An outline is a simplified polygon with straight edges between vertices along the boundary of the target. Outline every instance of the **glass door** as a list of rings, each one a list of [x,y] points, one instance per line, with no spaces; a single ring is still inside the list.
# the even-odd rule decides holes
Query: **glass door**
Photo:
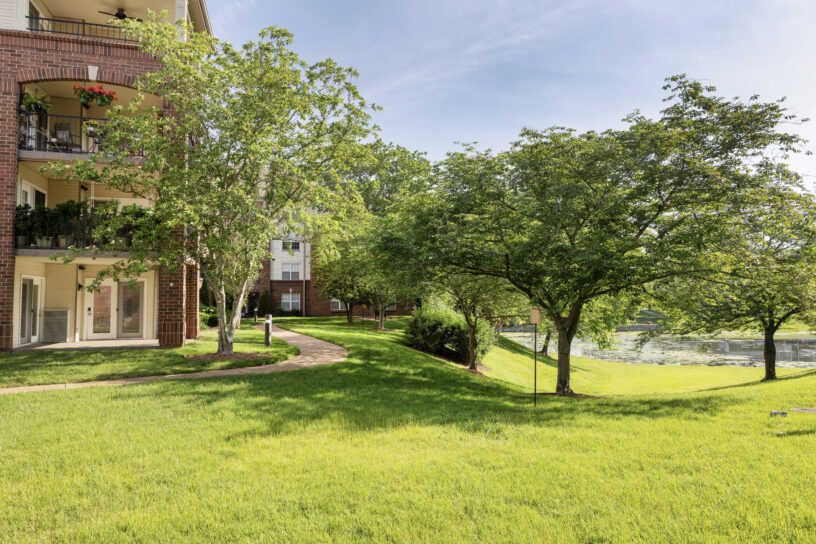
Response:
[[[100,285],[97,291],[91,293],[85,292],[86,306],[86,337],[89,339],[106,339],[115,338],[114,321],[114,289],[112,283],[105,283]]]
[[[131,338],[139,338],[143,336],[144,298],[144,282],[139,281],[132,285],[125,283],[120,284],[118,288],[118,299],[117,303],[118,315],[118,337]]]
[[[24,278],[21,281],[20,316],[20,344],[22,345],[31,343],[31,293],[33,280]]]
[[[20,305],[20,345],[40,342],[40,325],[43,278],[21,277]]]

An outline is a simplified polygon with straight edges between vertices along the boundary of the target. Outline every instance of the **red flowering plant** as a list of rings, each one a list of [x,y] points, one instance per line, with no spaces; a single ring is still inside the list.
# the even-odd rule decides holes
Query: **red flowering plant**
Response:
[[[90,102],[95,100],[98,106],[108,106],[115,100],[119,100],[116,96],[116,92],[111,90],[105,90],[101,84],[95,87],[91,85],[86,87],[82,85],[78,85],[74,84],[72,88],[74,93],[80,100],[83,106],[88,107]]]

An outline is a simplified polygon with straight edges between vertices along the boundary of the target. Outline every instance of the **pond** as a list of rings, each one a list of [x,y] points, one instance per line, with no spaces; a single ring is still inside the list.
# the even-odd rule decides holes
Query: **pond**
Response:
[[[575,339],[571,351],[573,355],[605,360],[644,364],[680,364],[703,365],[764,366],[762,339],[731,338],[701,339],[683,339],[663,338],[647,343],[640,352],[635,345],[637,334],[625,333],[616,335],[617,344],[612,350],[600,350],[596,344]],[[816,367],[816,339],[776,339],[777,366],[803,368]],[[506,337],[532,348],[533,336],[531,332],[503,332]],[[550,347],[550,355],[554,354],[556,347],[554,340]],[[539,348],[542,339],[539,335]]]

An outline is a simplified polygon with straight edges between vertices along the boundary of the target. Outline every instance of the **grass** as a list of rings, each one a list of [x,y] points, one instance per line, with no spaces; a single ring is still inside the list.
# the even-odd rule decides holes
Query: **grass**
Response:
[[[756,367],[663,365],[633,364],[605,361],[573,356],[571,360],[571,383],[574,390],[583,393],[595,395],[638,395],[658,393],[684,393],[758,382],[764,377],[764,368]],[[495,348],[485,357],[484,364],[489,370],[484,373],[488,376],[503,381],[520,391],[532,392],[533,374],[533,355],[530,349],[504,337],[500,337]],[[538,354],[537,391],[552,391],[556,380],[557,368],[556,359]],[[802,369],[778,368],[777,375],[781,377],[794,376],[802,373]]]
[[[92,381],[131,377],[183,373],[261,365],[286,359],[298,353],[298,349],[274,338],[270,348],[265,347],[263,331],[252,328],[250,321],[245,321],[235,335],[235,352],[268,353],[268,359],[244,359],[211,361],[186,359],[187,356],[217,352],[217,330],[202,331],[199,340],[189,342],[183,347],[175,349],[73,350],[64,351],[50,350],[36,350],[22,351],[0,356],[0,387]]]
[[[541,397],[535,410],[522,384],[507,383],[525,353],[503,343],[491,357],[495,372],[507,372],[506,381],[480,377],[404,346],[401,332],[377,332],[328,319],[286,319],[281,325],[347,346],[351,353],[345,362],[296,372],[0,396],[0,541],[115,542],[721,542],[813,542],[816,528],[816,416],[793,413],[788,418],[768,418],[769,410],[816,405],[816,373],[799,371],[773,383],[754,383],[755,375],[685,375],[667,366],[664,380],[627,374],[615,382],[588,376],[603,369],[578,361],[575,385],[610,394],[619,386],[630,394],[593,399]],[[689,393],[666,393],[689,388],[690,382],[712,378]],[[640,379],[638,388],[625,385],[627,379]]]

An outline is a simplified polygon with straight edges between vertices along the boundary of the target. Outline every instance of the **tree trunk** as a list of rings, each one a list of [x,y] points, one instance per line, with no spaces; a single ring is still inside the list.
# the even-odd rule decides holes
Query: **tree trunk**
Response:
[[[347,323],[350,325],[354,324],[353,323],[353,306],[352,304],[346,303],[346,311]]]
[[[541,353],[548,357],[548,353],[549,345],[551,341],[551,329],[548,327],[546,331],[545,338],[541,347],[540,352]]]
[[[576,333],[582,309],[582,302],[577,302],[566,317],[558,316],[552,316],[558,332],[558,346],[556,394],[563,395],[569,395],[573,393],[570,384],[570,357],[571,343]]]
[[[475,371],[477,370],[477,349],[476,326],[468,323],[468,370]]]
[[[776,379],[776,370],[775,366],[776,360],[776,351],[774,337],[775,331],[775,327],[771,326],[766,326],[764,332],[764,351],[765,373],[765,380],[771,380]]]
[[[230,319],[227,318],[226,305],[226,294],[223,285],[219,286],[216,296],[217,302],[219,323],[218,346],[217,354],[230,354],[234,353],[234,340],[235,330],[240,328],[241,310],[247,290],[248,282],[244,282],[239,294],[233,298],[232,315]]]
[[[385,320],[385,310],[386,304],[382,301],[385,299],[380,299],[378,302],[379,321],[378,322],[378,330],[384,330],[385,328],[384,324]]]
[[[215,294],[218,318],[218,354],[229,354],[233,353],[234,330],[227,317],[226,300],[226,295],[223,286],[219,286],[218,289],[214,289]]]

